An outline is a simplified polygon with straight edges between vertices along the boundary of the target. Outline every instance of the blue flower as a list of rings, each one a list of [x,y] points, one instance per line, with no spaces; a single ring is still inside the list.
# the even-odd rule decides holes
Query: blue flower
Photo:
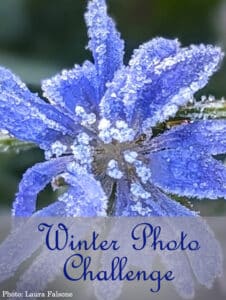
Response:
[[[103,216],[107,214],[117,216],[171,216],[192,215],[196,214],[170,198],[170,194],[189,197],[218,199],[226,196],[226,168],[212,156],[226,152],[226,120],[208,120],[179,125],[157,136],[151,130],[158,124],[174,116],[180,107],[187,104],[192,98],[195,92],[204,87],[212,74],[216,71],[223,56],[220,48],[209,45],[191,46],[183,49],[177,40],[156,38],[140,46],[133,54],[128,66],[123,66],[124,44],[112,20],[107,14],[106,4],[104,0],[91,0],[88,4],[88,9],[85,18],[88,27],[89,43],[88,47],[93,52],[94,63],[87,61],[81,66],[77,65],[71,70],[66,70],[52,78],[44,81],[42,87],[49,104],[29,91],[23,83],[7,69],[0,67],[0,112],[1,128],[19,139],[36,143],[45,151],[46,161],[35,165],[24,174],[13,207],[13,216],[29,216],[36,212],[36,202],[38,193],[51,181],[54,188],[58,188],[57,181],[62,180],[68,185],[67,191],[59,196],[55,203],[37,212],[36,215],[61,216]]]

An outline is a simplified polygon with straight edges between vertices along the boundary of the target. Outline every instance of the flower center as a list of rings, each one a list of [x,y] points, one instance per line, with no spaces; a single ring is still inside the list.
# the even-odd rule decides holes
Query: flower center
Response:
[[[149,197],[149,193],[144,190],[142,186],[146,184],[151,177],[151,172],[148,167],[143,151],[145,149],[144,145],[146,142],[146,136],[141,136],[137,139],[135,139],[136,132],[123,121],[117,121],[114,126],[108,120],[104,119],[100,120],[97,127],[96,122],[96,118],[94,114],[87,114],[82,107],[76,107],[76,114],[80,116],[84,124],[83,125],[87,130],[86,132],[82,132],[77,135],[73,142],[65,143],[58,141],[52,144],[50,150],[46,151],[46,158],[48,159],[54,156],[59,157],[63,155],[73,155],[74,160],[67,165],[67,171],[73,173],[78,173],[82,174],[91,173],[102,182],[108,178],[112,180],[119,180],[123,178],[130,178],[132,183],[130,189],[135,198],[136,198],[138,194],[145,198]]]
[[[100,142],[98,146],[94,151],[94,157],[92,165],[94,173],[98,175],[102,175],[104,171],[106,175],[107,175],[114,179],[121,179],[125,175],[130,173],[130,178],[139,178],[144,184],[151,178],[151,173],[149,169],[145,164],[145,160],[143,155],[139,153],[140,146],[139,146],[134,142],[128,142],[120,143],[114,139],[111,143],[106,143]]]

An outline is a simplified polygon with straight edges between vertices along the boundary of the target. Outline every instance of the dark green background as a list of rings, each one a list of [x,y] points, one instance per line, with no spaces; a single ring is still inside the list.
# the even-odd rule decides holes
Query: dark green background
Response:
[[[83,17],[87,1],[81,0],[0,0],[0,64],[9,67],[23,79],[33,91],[40,91],[40,80],[54,74],[63,68],[72,67],[74,63],[81,63],[85,59],[91,59],[90,53],[84,48],[87,44],[86,30]],[[126,54],[125,61],[127,62],[134,48],[153,37],[158,36],[177,38],[186,46],[192,43],[211,43],[221,45],[225,50],[226,42],[226,1],[212,0],[109,0],[109,11],[116,21],[123,37],[126,41]],[[37,149],[18,154],[0,154],[0,194],[1,204],[10,207],[23,172],[36,162],[43,160],[43,153]],[[210,82],[208,86],[202,93],[213,94],[217,97],[226,96],[226,66],[224,63],[221,69]],[[194,202],[196,208],[201,210],[203,215],[218,214],[224,214],[226,210],[225,201],[218,201]],[[51,201],[55,198],[48,188],[39,198],[39,206]]]

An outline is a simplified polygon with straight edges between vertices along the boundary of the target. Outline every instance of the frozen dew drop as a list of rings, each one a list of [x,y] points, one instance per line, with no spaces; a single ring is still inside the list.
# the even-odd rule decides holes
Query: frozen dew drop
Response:
[[[84,145],[89,145],[90,139],[89,135],[85,133],[81,133],[77,136],[77,140],[79,144],[80,143]]]
[[[67,146],[63,144],[59,141],[55,141],[57,142],[54,142],[51,146],[49,151],[46,151],[46,157],[50,157],[54,155],[57,157],[59,157],[64,154],[67,150]]]
[[[111,125],[110,121],[104,118],[102,119],[101,119],[99,123],[98,128],[100,131],[107,129],[109,129]]]
[[[131,206],[131,211],[135,212],[142,216],[146,216],[150,213],[152,213],[152,210],[148,207],[143,207],[141,203],[142,202],[137,202],[137,203]]]
[[[93,125],[96,121],[96,115],[93,113],[89,113],[91,114],[87,114],[85,119],[83,120],[81,124],[85,126],[86,125]]]
[[[107,167],[107,174],[111,177],[115,179],[121,179],[123,177],[123,173],[119,170],[118,162],[114,160],[110,160]]]
[[[204,103],[207,99],[208,98],[204,95],[202,95],[201,98],[201,102]]]
[[[145,190],[141,185],[142,184],[136,183],[132,183],[130,189],[130,191],[135,198],[134,197],[134,201],[138,201],[141,197],[141,199],[147,199],[151,197],[150,193]]]
[[[76,106],[75,109],[75,114],[78,116],[83,116],[85,112],[84,108],[80,106]]]
[[[86,113],[85,109],[81,106],[76,106],[75,109],[75,113],[77,117],[81,118],[81,125],[89,127],[89,126],[94,124],[96,121],[96,115],[93,113]]]
[[[137,160],[134,164],[136,169],[136,172],[139,178],[141,179],[142,183],[146,184],[151,177],[151,172],[149,168],[143,164],[143,162]]]
[[[128,150],[124,152],[124,157],[125,161],[131,164],[133,164],[135,162],[138,155],[137,152]]]
[[[116,98],[117,97],[116,93],[113,92],[111,95],[112,98]]]
[[[215,96],[213,95],[209,95],[208,100],[210,102],[216,101],[215,100]]]

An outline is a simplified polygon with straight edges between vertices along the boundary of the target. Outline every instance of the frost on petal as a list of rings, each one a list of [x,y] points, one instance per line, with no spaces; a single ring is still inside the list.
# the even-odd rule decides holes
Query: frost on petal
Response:
[[[46,185],[51,181],[54,176],[56,176],[64,171],[67,163],[71,160],[71,157],[63,157],[65,158],[53,159],[43,163],[39,163],[34,166],[26,171],[21,182],[19,186],[19,190],[13,205],[13,215],[26,217],[32,215],[36,209],[36,202],[38,193],[45,188]]]
[[[152,183],[159,187],[168,193],[172,193],[181,196],[196,197],[200,199],[205,198],[216,199],[220,197],[226,197],[226,169],[223,164],[209,156],[207,156],[205,151],[200,153],[195,151],[191,146],[189,150],[182,148],[165,150],[149,154],[149,163],[152,173],[152,177],[151,179]]]
[[[67,212],[65,203],[64,203],[60,201],[57,201],[52,204],[48,206],[37,211],[34,215],[36,217],[67,217]]]
[[[226,152],[226,120],[205,120],[201,121],[197,121],[193,123],[185,124],[180,125],[175,127],[161,135],[152,140],[153,150],[155,146],[158,150],[163,149],[175,149],[179,147],[186,149],[191,148],[197,147],[200,151],[204,151],[209,154],[215,155],[222,154]]]
[[[87,174],[77,174],[75,173],[71,174],[67,173],[63,175],[65,180],[70,186],[67,192],[62,195],[59,200],[66,203],[67,216],[82,216],[91,217],[102,216],[106,216],[107,201],[106,196],[99,182],[95,180],[94,176]]]
[[[95,112],[98,103],[97,90],[98,87],[96,70],[94,66],[91,62],[87,61],[82,65],[84,66],[75,65],[73,69],[69,70],[64,70],[59,74],[50,79],[47,79],[42,82],[42,89],[44,92],[44,96],[53,104],[61,106],[64,110],[72,113],[72,116],[75,112],[75,107],[80,106],[84,108],[87,112]]]
[[[189,259],[186,254],[186,251],[157,251],[160,257],[162,262],[166,269],[172,270],[175,278],[172,283],[175,287],[177,291],[181,296],[182,298],[187,299],[192,299],[195,293],[194,284],[194,279],[192,270]],[[175,228],[175,218],[161,218],[161,223],[162,221],[161,227],[165,229],[161,231],[161,236],[162,240],[167,241],[173,239],[178,240],[178,227]],[[183,219],[187,219],[191,222],[196,218],[179,218],[180,221],[183,222]],[[160,221],[156,221],[158,225]],[[181,224],[180,222],[179,224],[180,229]],[[204,265],[202,268],[206,267]]]
[[[30,257],[40,246],[42,243],[42,239],[40,233],[36,230],[40,219],[35,217],[40,217],[44,216],[53,217],[59,216],[60,217],[65,216],[65,204],[58,201],[48,206],[32,216],[30,219],[22,218],[23,222],[20,222],[21,226],[18,227],[14,227],[13,231],[9,235],[3,242],[0,246],[0,282],[1,282],[13,276],[20,264]],[[15,218],[15,225],[17,221]]]
[[[134,198],[128,183],[122,180],[117,183],[117,194],[115,211],[115,215],[118,216],[155,217],[180,217],[182,216],[189,217],[188,220],[193,219],[196,214],[180,204],[166,196],[159,190],[157,188],[150,185],[146,187],[150,196],[145,199],[141,197]],[[188,259],[184,253],[180,252],[176,255],[171,252],[160,252],[159,254],[164,264],[167,268],[172,269],[176,278],[173,283],[180,295],[187,298],[191,298],[194,294],[194,283],[190,264]],[[165,225],[168,230],[168,233],[174,229],[168,224]],[[160,221],[165,222],[169,218],[165,218]],[[168,240],[168,234],[165,240]],[[148,262],[148,256],[146,260]]]
[[[179,107],[188,103],[192,98],[195,92],[204,87],[207,83],[210,77],[218,68],[219,64],[223,58],[223,54],[220,48],[209,45],[205,46],[203,45],[197,46],[193,45],[188,48],[181,49],[175,56],[166,58],[154,68],[154,71],[148,72],[148,75],[152,80],[151,84],[148,84],[141,92],[136,109],[143,111],[142,117],[144,121],[143,124],[143,130],[155,125],[159,122],[162,122],[175,115]]]
[[[107,9],[106,5],[105,0],[91,0],[88,4],[88,10],[85,16],[86,23],[88,28],[88,35],[90,39],[89,44],[89,49],[92,51],[99,79],[99,96],[101,97],[105,90],[105,84],[109,81],[111,81],[116,70],[120,68],[123,62],[124,48],[124,42],[120,38],[120,34],[117,32],[116,27],[113,21],[107,14]]]
[[[114,216],[143,216],[147,217],[150,216],[195,216],[196,214],[192,211],[183,206],[170,198],[164,194],[157,188],[147,184],[143,188],[139,182],[135,184],[124,180],[117,181],[117,187],[116,202],[114,210]]]
[[[197,216],[192,217],[162,218],[152,218],[152,225],[158,226],[161,221],[161,238],[163,241],[174,240],[179,240],[182,232],[186,233],[189,237],[190,240],[195,240],[199,242],[200,247],[199,251],[157,251],[157,253],[160,257],[164,265],[174,273],[175,279],[173,283],[181,296],[187,298],[192,298],[194,295],[194,274],[198,283],[210,288],[216,278],[221,276],[223,267],[222,260],[222,251],[219,242],[215,239],[214,234],[206,222],[201,218]]]
[[[135,50],[131,60],[129,63],[129,67],[123,68],[117,72],[114,77],[113,82],[109,84],[106,93],[101,102],[101,114],[106,118],[115,121],[120,118],[130,122],[132,117],[134,116],[134,111],[138,100],[139,102],[140,93],[145,87],[151,84],[152,79],[149,75],[150,72],[154,70],[155,66],[159,64],[164,58],[175,55],[179,50],[180,45],[177,40],[170,40],[162,38],[157,38],[140,46],[140,49]],[[142,111],[136,111],[136,114],[140,114]]]
[[[26,291],[34,293],[35,292],[40,292],[46,290],[47,286],[52,282],[59,276],[62,275],[62,271],[66,260],[72,253],[70,247],[66,247],[63,251],[50,251],[45,247],[43,247],[40,254],[36,257],[26,270],[20,277],[17,283],[16,290],[21,292]],[[89,231],[93,230],[94,222],[81,221],[81,219],[78,220],[74,218],[58,218],[61,223],[63,219],[63,224],[70,230],[76,228],[76,240],[80,240],[84,239],[86,235]],[[57,219],[52,220],[50,217],[50,219],[53,223],[56,228],[58,223]],[[57,202],[62,204],[64,206],[63,202]]]
[[[45,290],[50,283],[54,281],[57,277],[61,275],[63,267],[68,255],[68,257],[72,254],[68,248],[63,251],[55,252],[57,251],[49,251],[49,249],[42,249],[41,253],[33,262],[25,272],[21,276],[17,282],[16,287],[17,292],[22,292],[26,290],[30,293],[39,293]]]
[[[109,86],[108,90],[101,102],[101,110],[104,117],[109,119],[126,118],[128,122],[133,122],[135,126],[141,126],[141,131],[145,131],[156,125],[156,123],[164,121],[170,117],[175,115],[179,107],[186,104],[193,97],[194,93],[206,85],[210,76],[216,71],[220,61],[222,60],[222,53],[220,49],[216,47],[202,45],[179,49],[178,41],[173,41],[161,39],[153,39],[155,40],[141,46],[134,54],[130,63],[130,69],[126,68],[118,72],[113,81]],[[164,44],[167,46],[163,52]]]
[[[186,251],[188,258],[194,274],[200,284],[204,285],[208,288],[211,288],[216,278],[217,277],[221,277],[223,272],[223,259],[221,245],[215,237],[214,233],[208,225],[206,221],[198,216],[194,218],[181,218],[176,221],[171,222],[174,223],[178,223],[178,228],[183,227],[184,231],[188,233],[191,240],[198,240],[201,246],[199,251]]]
[[[61,113],[54,107],[46,103],[35,94],[31,93],[27,88],[20,80],[19,78],[14,75],[8,70],[1,67],[0,70],[0,115],[1,123],[0,127],[19,139],[34,142],[38,144],[43,148],[47,148],[50,143],[58,139],[64,135],[74,135],[77,128],[73,120]]]

